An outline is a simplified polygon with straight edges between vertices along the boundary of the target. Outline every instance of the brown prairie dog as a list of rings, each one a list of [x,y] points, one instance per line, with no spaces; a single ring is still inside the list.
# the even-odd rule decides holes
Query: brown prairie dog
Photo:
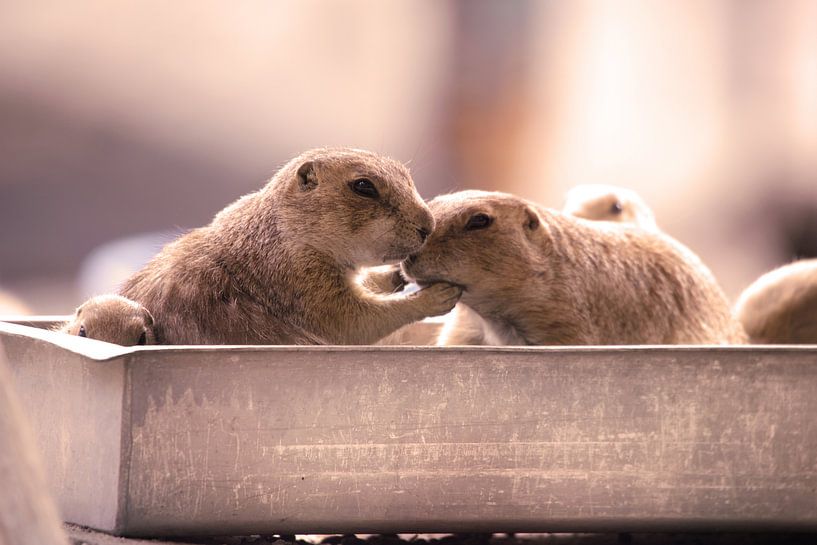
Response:
[[[345,149],[313,149],[291,160],[260,190],[245,196],[218,213],[209,225],[196,229],[171,243],[126,283],[120,293],[148,307],[156,319],[158,337],[166,344],[370,344],[408,323],[450,311],[460,295],[459,288],[441,282],[411,295],[375,293],[355,281],[360,268],[396,263],[419,250],[434,227],[433,217],[416,190],[408,170],[399,162],[363,150]]]
[[[90,299],[77,308],[73,317],[67,322],[57,327],[58,331],[74,335],[126,346],[156,344],[155,325],[151,313],[143,306],[127,298],[117,295],[100,295]]]
[[[0,439],[0,506],[0,544],[17,545],[67,545],[67,541],[55,503],[48,491],[42,463],[26,418],[13,387],[12,376],[7,366],[0,345]]]
[[[468,191],[437,197],[429,203],[438,225],[423,249],[403,263],[405,275],[421,284],[444,281],[464,287],[461,302],[479,315],[489,329],[487,334],[493,344],[568,345],[605,344],[696,344],[745,342],[745,334],[733,316],[723,292],[700,260],[690,251],[666,235],[635,228],[578,219],[507,194],[476,191]]]
[[[636,192],[621,187],[599,184],[577,185],[567,193],[563,213],[590,220],[616,222],[634,226],[653,231],[658,231],[653,212]],[[457,304],[451,317],[445,320],[437,341],[438,345],[477,344],[493,345],[502,343],[491,334],[491,330],[475,312],[463,304]]]
[[[565,204],[562,211],[566,214],[590,220],[618,222],[631,224],[650,231],[659,231],[652,210],[636,192],[628,189],[609,185],[597,184],[587,184],[574,187],[567,194]]]
[[[817,259],[795,261],[765,274],[743,291],[735,306],[735,312],[750,338],[750,342],[757,344],[817,344]]]

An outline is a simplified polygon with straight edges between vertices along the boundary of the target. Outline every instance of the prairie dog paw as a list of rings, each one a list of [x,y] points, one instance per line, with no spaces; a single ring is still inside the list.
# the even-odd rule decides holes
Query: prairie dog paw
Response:
[[[386,294],[399,292],[405,287],[406,281],[399,267],[391,265],[387,266],[371,267],[365,274],[362,279],[363,286],[373,292]]]
[[[420,308],[425,316],[436,316],[444,314],[450,311],[457,303],[462,293],[462,288],[454,285],[443,282],[439,282],[424,288],[412,295],[421,304]]]
[[[407,283],[407,282],[401,271],[399,267],[396,267],[392,273],[386,277],[385,290],[388,293],[392,293],[397,292],[403,290]]]

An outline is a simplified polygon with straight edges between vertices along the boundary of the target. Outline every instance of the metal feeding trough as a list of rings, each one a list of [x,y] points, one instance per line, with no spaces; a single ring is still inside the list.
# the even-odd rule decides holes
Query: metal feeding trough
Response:
[[[506,348],[217,346],[124,348],[16,324],[1,323],[0,336],[48,466],[52,488],[66,520],[121,535],[243,535],[261,533],[347,533],[534,531],[651,531],[817,529],[817,347],[510,347]]]

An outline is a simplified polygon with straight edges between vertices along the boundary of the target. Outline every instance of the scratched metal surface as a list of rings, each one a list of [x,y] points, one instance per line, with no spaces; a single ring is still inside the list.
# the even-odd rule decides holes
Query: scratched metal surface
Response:
[[[132,366],[132,443],[128,527],[136,533],[199,532],[359,532],[512,530],[516,531],[803,526],[814,527],[817,519],[817,359],[813,350],[659,349],[615,350],[488,349],[215,351],[209,354],[144,352]]]
[[[255,533],[336,533],[490,531],[653,531],[817,529],[817,347],[454,348],[360,347],[148,347],[96,353],[83,344],[46,347],[32,338],[27,349],[50,359],[67,350],[89,350],[78,360],[63,357],[61,364],[87,378],[101,371],[91,364],[125,369],[124,382],[98,382],[75,397],[77,403],[118,393],[123,404],[121,469],[115,467],[121,499],[118,526],[101,528],[131,535],[243,535]],[[105,461],[87,452],[77,464],[96,465]],[[80,420],[62,426],[80,433],[90,424]],[[60,386],[50,379],[38,387],[47,394]],[[113,425],[100,439],[107,441],[119,432]]]
[[[105,359],[122,350],[107,344],[31,328],[0,323],[0,334],[20,398],[31,424],[44,461],[49,486],[65,519],[95,528],[114,530],[120,510],[119,494],[124,491],[119,480],[125,468],[121,465],[122,410],[125,376],[124,357],[105,362],[82,354],[91,345],[98,358]]]

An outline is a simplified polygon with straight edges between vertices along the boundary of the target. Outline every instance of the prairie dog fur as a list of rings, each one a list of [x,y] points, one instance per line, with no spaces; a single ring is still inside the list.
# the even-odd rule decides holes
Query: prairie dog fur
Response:
[[[464,287],[461,302],[479,315],[488,326],[496,344],[564,345],[611,344],[692,344],[745,342],[745,333],[732,315],[727,299],[709,271],[691,251],[666,235],[626,226],[584,220],[542,207],[509,194],[474,191],[466,191],[434,198],[429,204],[438,225],[423,249],[402,263],[406,275],[421,284],[444,281]]]
[[[628,225],[632,225],[655,232],[659,231],[652,211],[635,191],[610,185],[596,184],[577,185],[567,193],[563,213],[590,220],[616,222]],[[488,345],[502,344],[482,318],[467,306],[459,303],[453,311],[453,315],[445,320],[437,341],[439,345],[483,344]]]
[[[442,282],[410,295],[375,293],[354,281],[360,268],[395,263],[418,251],[434,228],[434,218],[417,192],[408,170],[399,162],[363,150],[322,148],[306,152],[285,164],[262,189],[241,198],[218,213],[209,225],[196,229],[164,247],[158,255],[124,284],[121,294],[146,306],[155,315],[159,339],[165,344],[371,344],[409,322],[448,312],[459,298],[460,289]]]
[[[153,316],[144,306],[122,296],[109,294],[92,297],[77,308],[73,317],[63,325],[58,326],[57,330],[72,335],[91,338],[125,346],[156,344]]]
[[[383,294],[390,294],[402,290],[405,286],[406,282],[401,273],[400,267],[395,265],[383,265],[362,270],[357,279],[358,283],[366,289],[373,292]]]
[[[624,188],[609,185],[597,184],[588,184],[575,186],[567,193],[563,213],[590,220],[618,222],[632,224],[644,229],[655,232],[659,231],[653,212],[643,199],[634,191]]]
[[[48,491],[42,463],[32,434],[13,386],[13,378],[7,366],[0,345],[0,438],[0,484],[0,544],[17,545],[67,545],[68,541],[63,529],[56,505]]]
[[[750,342],[757,344],[817,344],[817,259],[808,259],[794,262],[766,273],[742,292],[735,306],[735,312],[750,338]]]

